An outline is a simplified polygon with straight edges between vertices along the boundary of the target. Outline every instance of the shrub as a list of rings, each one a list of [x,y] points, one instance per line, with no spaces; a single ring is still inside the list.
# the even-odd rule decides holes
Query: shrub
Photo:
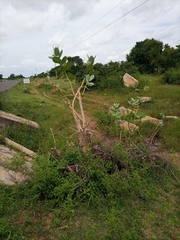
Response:
[[[164,83],[173,84],[178,84],[179,86],[180,82],[180,69],[172,69],[167,71],[166,71],[163,77]]]
[[[101,81],[97,83],[97,88],[100,89],[115,89],[119,88],[118,89],[123,87],[124,86],[123,81],[122,74],[120,72],[116,73],[118,72],[113,72],[107,76]]]

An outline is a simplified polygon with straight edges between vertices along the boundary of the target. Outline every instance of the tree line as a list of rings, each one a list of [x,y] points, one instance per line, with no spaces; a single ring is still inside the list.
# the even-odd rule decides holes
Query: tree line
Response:
[[[117,61],[111,61],[105,64],[99,63],[94,64],[95,78],[94,80],[96,88],[110,88],[108,89],[114,88],[121,87],[123,83],[122,77],[126,72],[130,74],[163,74],[164,83],[175,84],[180,84],[180,45],[177,45],[175,48],[170,46],[169,44],[163,44],[163,42],[152,38],[153,39],[145,39],[144,41],[136,42],[135,46],[131,49],[129,54],[126,55],[126,60],[121,62]],[[79,83],[82,79],[80,78],[86,74],[86,66],[82,59],[78,56],[70,57],[69,55],[68,60],[72,62],[71,73],[76,76],[76,79]],[[30,77],[47,77],[47,73],[51,77],[55,77],[59,76],[60,72],[53,68],[48,72],[44,72]],[[20,75],[16,76],[12,73],[9,78],[12,79],[16,79],[24,76]]]

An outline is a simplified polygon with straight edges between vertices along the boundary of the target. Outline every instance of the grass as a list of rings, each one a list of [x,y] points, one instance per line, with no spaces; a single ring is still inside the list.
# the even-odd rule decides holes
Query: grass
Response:
[[[109,142],[110,146],[102,147],[99,142],[95,143],[101,147],[102,158],[93,158],[91,154],[83,157],[79,152],[76,145],[76,138],[74,121],[69,110],[62,101],[62,96],[44,79],[35,79],[28,86],[21,83],[8,92],[0,94],[1,109],[38,122],[41,128],[37,131],[28,128],[17,124],[14,129],[6,129],[2,134],[37,152],[37,157],[33,165],[34,174],[32,180],[20,185],[12,186],[0,185],[0,239],[24,239],[31,240],[40,239],[47,240],[51,239],[74,240],[91,239],[113,240],[124,239],[151,240],[180,239],[180,209],[179,204],[180,194],[179,190],[180,184],[180,169],[170,161],[161,159],[157,156],[152,156],[142,143],[142,139],[149,138],[155,129],[154,125],[147,123],[142,125],[139,132],[130,134],[125,132],[121,133],[121,139],[125,140],[126,148],[124,144],[115,145],[114,140],[120,139],[118,129],[108,114],[109,107],[114,103],[118,103],[122,106],[129,107],[127,102],[131,97],[142,96],[149,96],[153,98],[153,102],[141,104],[140,108],[142,112],[153,117],[161,117],[160,113],[179,116],[179,105],[180,87],[163,85],[159,76],[139,76],[140,81],[139,92],[126,88],[100,91],[96,90],[88,92],[83,96],[84,108],[88,119],[92,119],[100,123],[96,127]],[[155,136],[156,141],[161,142],[161,151],[174,152],[179,156],[180,120],[164,119],[164,125]],[[24,156],[20,155],[7,165],[13,170],[20,169],[24,162]],[[80,176],[66,171],[66,166],[77,163],[80,167]],[[60,159],[50,151],[53,146],[61,150],[62,154]],[[142,90],[145,85],[151,88],[147,91]],[[68,90],[67,82],[60,82]],[[53,79],[58,84],[60,80]]]

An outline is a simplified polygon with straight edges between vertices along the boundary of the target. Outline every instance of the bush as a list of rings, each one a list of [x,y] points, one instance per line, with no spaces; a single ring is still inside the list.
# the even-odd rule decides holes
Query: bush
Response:
[[[120,73],[118,73],[114,72],[116,73],[111,73],[111,75],[106,77],[100,82],[98,83],[97,88],[100,89],[115,89],[119,88],[118,89],[123,87],[124,86],[123,83],[123,79]]]
[[[176,84],[180,85],[180,69],[172,69],[167,71],[166,71],[163,77],[164,84],[165,83],[172,84]]]

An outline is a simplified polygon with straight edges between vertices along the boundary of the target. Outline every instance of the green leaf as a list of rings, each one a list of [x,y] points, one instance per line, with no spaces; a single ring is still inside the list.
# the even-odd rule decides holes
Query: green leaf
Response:
[[[59,58],[61,58],[63,51],[62,49],[59,54]]]
[[[58,67],[54,67],[53,70],[57,71],[59,71],[57,70],[62,71],[62,67],[60,66],[56,66]]]
[[[54,63],[58,63],[61,64],[61,59],[58,57],[53,57],[52,59]]]
[[[55,56],[59,56],[60,54],[59,49],[60,48],[56,47],[54,49],[54,54]]]
[[[91,75],[89,79],[89,81],[92,81],[94,79],[94,75]]]
[[[90,75],[88,73],[86,76],[86,82],[89,82],[90,80]]]
[[[89,57],[88,55],[88,60],[87,64],[89,65],[93,65],[94,63],[95,57],[91,56]]]
[[[89,86],[93,86],[95,84],[91,82],[89,82],[85,85]]]
[[[69,72],[67,72],[67,74],[68,78],[72,81],[76,79],[76,76],[72,74]]]
[[[67,63],[64,67],[64,71],[66,71],[70,70],[72,66],[72,62],[71,61],[67,62]]]
[[[68,57],[64,56],[61,61],[61,63],[63,66],[66,62],[67,58]]]

